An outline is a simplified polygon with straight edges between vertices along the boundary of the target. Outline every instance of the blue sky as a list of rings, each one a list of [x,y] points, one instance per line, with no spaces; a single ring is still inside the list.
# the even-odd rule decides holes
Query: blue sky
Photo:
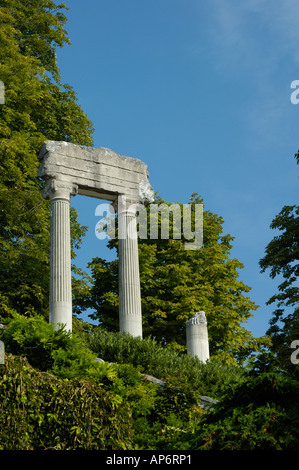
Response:
[[[235,237],[231,254],[244,264],[239,278],[252,288],[249,296],[259,307],[246,326],[256,336],[264,335],[274,307],[264,305],[274,293],[279,280],[270,280],[268,273],[261,274],[258,263],[267,245],[276,233],[269,228],[271,221],[284,205],[298,203],[298,169],[294,157],[299,147],[299,106],[291,103],[291,82],[299,79],[299,4],[294,0],[262,1],[214,0],[73,0],[64,2],[70,7],[66,28],[72,44],[58,51],[58,60],[63,82],[72,85],[82,108],[94,125],[94,147],[108,147],[120,154],[142,159],[148,164],[151,184],[167,202],[187,203],[192,192],[196,192],[203,197],[206,208],[224,218],[224,234],[229,233]],[[94,210],[101,200],[75,196],[71,204],[79,209],[79,222],[90,227],[75,263],[85,269],[88,261],[97,256],[110,259],[115,255],[107,249],[105,241],[96,238],[94,229],[98,220]]]

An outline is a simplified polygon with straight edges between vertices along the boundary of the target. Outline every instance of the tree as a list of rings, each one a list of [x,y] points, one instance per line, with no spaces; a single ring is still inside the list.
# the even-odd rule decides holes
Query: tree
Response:
[[[62,140],[84,145],[92,145],[92,125],[77,103],[76,95],[70,85],[62,85],[56,58],[56,48],[70,43],[64,28],[67,18],[61,11],[67,7],[49,0],[32,0],[25,2],[18,0],[0,0],[0,18],[1,22],[0,77],[5,87],[5,104],[0,106],[0,266],[0,301],[2,318],[9,314],[10,309],[15,309],[22,313],[32,313],[37,312],[47,315],[48,301],[49,257],[49,202],[42,199],[41,193],[44,183],[37,175],[39,164],[38,156],[43,142],[47,140]],[[76,213],[72,208],[71,215],[72,256],[75,257],[75,250],[80,244],[86,228],[79,225]]]
[[[299,383],[280,371],[275,364],[275,360],[266,353],[256,359],[251,370],[246,373],[240,382],[230,384],[216,406],[200,420],[194,432],[183,436],[183,449],[204,450],[285,450],[292,451],[298,449],[299,439],[298,425],[299,421],[299,408],[298,403]]]
[[[244,266],[236,259],[230,259],[232,236],[222,234],[223,219],[210,211],[203,210],[203,247],[196,250],[186,250],[184,234],[178,239],[173,239],[173,222],[171,222],[170,239],[139,239],[139,255],[143,326],[144,336],[150,335],[167,345],[182,351],[186,350],[185,323],[197,311],[204,310],[207,316],[211,355],[219,356],[230,362],[247,357],[250,352],[257,349],[264,339],[255,339],[243,325],[252,315],[251,311],[258,308],[246,294],[251,290],[239,278],[238,270]],[[90,264],[93,281],[89,296],[75,301],[78,313],[87,308],[95,309],[91,317],[98,320],[106,328],[111,331],[117,331],[119,327],[118,318],[118,259],[109,262],[96,257]],[[203,202],[197,194],[192,194],[190,201],[192,207]],[[117,238],[108,242],[109,248],[117,248]],[[159,205],[165,203],[162,198],[157,197],[155,203]],[[194,210],[192,211],[192,222],[194,227]]]
[[[299,339],[299,287],[295,286],[299,275],[299,205],[294,205],[290,206],[286,204],[272,222],[269,228],[281,231],[268,244],[265,251],[265,255],[260,261],[261,272],[265,272],[267,268],[270,269],[270,277],[273,279],[281,275],[283,279],[278,287],[278,291],[268,300],[267,305],[276,304],[276,308],[270,321],[270,327],[266,333],[271,337],[272,345],[272,350],[278,355],[282,367],[294,373],[296,369],[290,360],[292,351],[290,348],[293,341]],[[299,153],[294,155],[299,165]]]

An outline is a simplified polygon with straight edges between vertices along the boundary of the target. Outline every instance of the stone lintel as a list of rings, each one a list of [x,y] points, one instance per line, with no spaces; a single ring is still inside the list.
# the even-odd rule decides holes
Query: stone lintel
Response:
[[[39,156],[41,163],[38,173],[38,175],[46,180],[51,179],[65,180],[69,181],[78,187],[78,194],[94,197],[111,201],[115,201],[119,195],[125,195],[129,200],[137,203],[148,204],[154,200],[154,192],[148,180],[148,167],[144,162],[138,159],[120,155],[111,150],[102,147],[96,148],[85,146],[81,146],[66,142],[46,141],[44,143]]]

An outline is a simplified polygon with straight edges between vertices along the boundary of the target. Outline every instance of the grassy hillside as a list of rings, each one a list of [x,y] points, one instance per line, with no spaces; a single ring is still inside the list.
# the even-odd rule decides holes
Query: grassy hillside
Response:
[[[15,315],[0,333],[6,349],[6,362],[0,369],[0,449],[105,449],[109,450],[168,449],[263,449],[273,448],[292,449],[298,445],[298,384],[276,373],[249,373],[240,368],[213,361],[205,365],[193,358],[169,350],[150,338],[142,340],[117,333],[109,333],[100,328],[88,327],[81,322],[75,322],[76,333],[69,334],[62,330],[55,331],[43,318]],[[216,406],[207,411],[200,406],[202,394],[220,400]],[[148,379],[147,374],[163,380],[163,386]]]

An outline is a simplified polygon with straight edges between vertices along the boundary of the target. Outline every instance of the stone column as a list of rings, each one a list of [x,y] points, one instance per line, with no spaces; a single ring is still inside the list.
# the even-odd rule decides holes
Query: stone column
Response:
[[[49,304],[49,322],[54,324],[56,328],[60,324],[64,324],[66,330],[72,331],[72,297],[71,274],[71,256],[70,233],[70,195],[77,195],[77,186],[69,182],[55,179],[50,179],[43,195],[46,199],[50,199],[51,203],[50,243],[50,281]]]
[[[131,334],[133,336],[142,338],[142,319],[141,304],[140,283],[139,270],[138,247],[137,230],[136,211],[137,205],[131,204],[129,207],[125,196],[118,196],[118,219],[119,273],[119,319],[120,331]]]
[[[189,321],[186,322],[187,351],[189,355],[193,357],[198,357],[199,361],[205,362],[209,360],[209,346],[208,335],[207,322],[205,312],[201,311],[202,312],[196,312]]]
[[[5,363],[5,346],[3,342],[1,340],[0,343],[0,365],[4,365]]]

